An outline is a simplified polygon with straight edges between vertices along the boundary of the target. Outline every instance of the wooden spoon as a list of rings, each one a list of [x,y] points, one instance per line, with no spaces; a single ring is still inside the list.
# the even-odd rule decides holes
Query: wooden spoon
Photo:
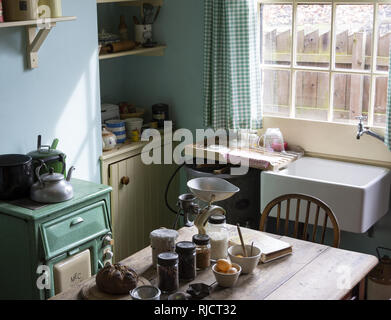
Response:
[[[245,257],[249,256],[247,255],[247,251],[244,243],[241,231],[239,223],[237,223],[237,228],[238,232],[242,247],[243,251],[244,258]]]

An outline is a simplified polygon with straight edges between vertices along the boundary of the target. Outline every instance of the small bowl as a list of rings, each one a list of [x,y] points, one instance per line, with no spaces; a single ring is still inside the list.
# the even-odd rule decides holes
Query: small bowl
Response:
[[[212,268],[214,274],[217,282],[221,287],[233,287],[236,283],[242,270],[241,266],[235,263],[232,263],[232,266],[236,268],[239,271],[234,274],[223,273],[215,270],[217,265],[218,264],[214,264]]]
[[[253,255],[250,257],[237,257],[238,254],[243,255],[243,250],[241,245],[234,245],[236,246],[231,246],[228,250],[228,254],[231,261],[241,266],[242,268],[242,272],[243,274],[247,274],[252,273],[255,268],[258,264],[261,256],[261,251],[259,247],[253,246]],[[248,254],[251,252],[251,245],[246,245],[246,250]]]
[[[152,286],[147,285],[143,286],[140,286],[130,291],[130,294],[133,300],[160,300],[160,298],[161,292],[159,288]]]

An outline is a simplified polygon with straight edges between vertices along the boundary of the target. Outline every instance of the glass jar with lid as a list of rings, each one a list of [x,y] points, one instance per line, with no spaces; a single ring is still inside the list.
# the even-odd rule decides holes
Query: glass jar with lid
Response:
[[[229,236],[228,229],[226,225],[226,217],[223,215],[213,215],[209,218],[205,229],[210,238],[211,250],[211,260],[223,259],[227,258],[228,252],[228,244]]]
[[[196,268],[200,270],[208,268],[210,265],[211,252],[210,237],[207,235],[197,234],[195,235],[194,235],[192,239],[196,246]]]
[[[181,241],[176,244],[176,252],[179,257],[179,277],[181,280],[190,281],[194,280],[196,276],[196,262],[195,258],[196,252],[196,246],[194,242],[188,241]]]
[[[159,254],[157,258],[158,262],[157,266],[158,282],[158,286],[160,290],[164,293],[171,293],[177,291],[179,287],[178,266],[178,254],[174,252],[165,252]]]

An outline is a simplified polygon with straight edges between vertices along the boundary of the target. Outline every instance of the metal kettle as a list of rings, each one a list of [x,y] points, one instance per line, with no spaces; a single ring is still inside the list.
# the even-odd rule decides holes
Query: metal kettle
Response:
[[[71,177],[73,172],[75,168],[73,166],[69,169],[66,179],[63,174],[55,173],[53,168],[49,168],[49,172],[42,175],[39,175],[42,166],[47,166],[43,163],[42,165],[36,168],[35,173],[39,181],[32,185],[30,192],[30,198],[34,201],[42,203],[57,203],[69,200],[73,198],[73,188],[70,182]]]

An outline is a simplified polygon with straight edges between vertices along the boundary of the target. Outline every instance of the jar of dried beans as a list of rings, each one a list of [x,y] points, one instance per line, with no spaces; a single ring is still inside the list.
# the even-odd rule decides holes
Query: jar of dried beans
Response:
[[[158,255],[157,273],[158,275],[158,286],[160,290],[164,293],[172,293],[178,290],[179,286],[178,267],[178,254],[174,252],[166,252]]]
[[[181,280],[190,281],[195,279],[196,275],[196,263],[195,258],[196,250],[196,246],[193,242],[187,241],[183,241],[176,244],[176,252],[179,256],[179,277]]]

